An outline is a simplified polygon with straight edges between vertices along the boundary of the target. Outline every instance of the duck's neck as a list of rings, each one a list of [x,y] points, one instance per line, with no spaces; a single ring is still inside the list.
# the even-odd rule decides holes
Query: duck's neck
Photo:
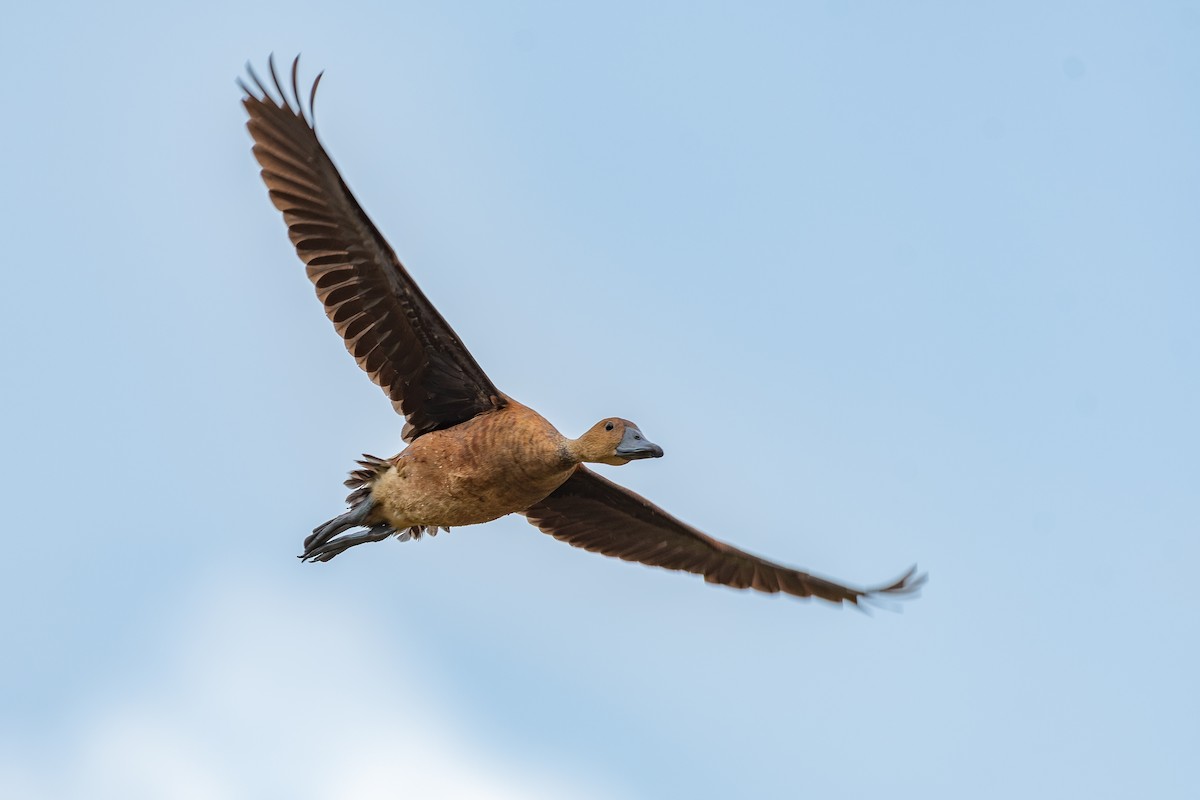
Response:
[[[581,437],[577,439],[573,439],[564,436],[559,449],[565,463],[566,462],[572,467],[584,462],[591,460],[587,457],[589,453],[585,437]]]
[[[572,460],[572,465],[583,463],[599,463],[613,465],[620,465],[627,462],[614,456],[611,445],[607,441],[595,436],[590,431],[577,439],[564,438],[564,450]]]

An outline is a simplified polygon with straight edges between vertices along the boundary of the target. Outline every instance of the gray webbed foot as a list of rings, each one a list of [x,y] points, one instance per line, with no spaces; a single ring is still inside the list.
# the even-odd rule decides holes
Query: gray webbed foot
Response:
[[[365,531],[342,536],[310,545],[306,544],[305,552],[300,556],[303,562],[326,562],[348,549],[363,543],[380,541],[392,535],[394,531],[391,527],[385,524],[378,524]]]
[[[355,527],[365,527],[375,504],[371,497],[367,496],[348,511],[324,523],[313,530],[312,534],[305,539],[304,544],[306,553],[328,542],[340,533]]]

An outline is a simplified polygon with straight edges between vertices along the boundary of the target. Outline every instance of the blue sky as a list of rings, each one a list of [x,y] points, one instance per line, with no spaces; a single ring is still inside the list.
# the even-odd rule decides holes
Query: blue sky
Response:
[[[936,798],[1191,796],[1200,780],[1200,605],[1192,589],[1200,528],[1200,148],[1200,3],[1078,3],[546,4],[236,3],[14,6],[0,31],[3,210],[10,300],[0,321],[8,440],[3,467],[9,546],[0,589],[0,796],[38,798],[878,796]],[[317,106],[319,132],[361,202],[497,384],[574,436],[605,415],[633,418],[668,457],[606,472],[700,527],[750,550],[854,583],[886,580],[916,561],[931,574],[927,591],[897,614],[858,615],[817,604],[747,594],[569,549],[514,518],[416,543],[363,546],[325,566],[295,561],[304,533],[342,508],[342,478],[360,452],[395,453],[401,424],[330,330],[257,175],[234,78],[272,52],[327,71]]]

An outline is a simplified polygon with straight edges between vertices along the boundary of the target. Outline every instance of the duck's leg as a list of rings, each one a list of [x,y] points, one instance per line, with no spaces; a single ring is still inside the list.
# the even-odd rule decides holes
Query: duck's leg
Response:
[[[305,552],[300,558],[305,561],[315,561],[326,562],[347,549],[365,543],[379,541],[387,538],[396,532],[387,524],[377,524],[366,531],[334,538],[306,548]]]
[[[354,527],[367,527],[370,515],[376,505],[369,494],[348,511],[324,523],[313,530],[312,534],[305,539],[304,544],[306,553],[326,543],[339,534]]]

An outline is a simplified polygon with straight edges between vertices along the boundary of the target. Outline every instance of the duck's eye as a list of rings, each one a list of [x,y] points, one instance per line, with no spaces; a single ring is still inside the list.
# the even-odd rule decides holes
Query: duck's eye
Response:
[[[614,428],[614,423],[610,421],[606,423],[605,428],[606,431],[612,431]]]

